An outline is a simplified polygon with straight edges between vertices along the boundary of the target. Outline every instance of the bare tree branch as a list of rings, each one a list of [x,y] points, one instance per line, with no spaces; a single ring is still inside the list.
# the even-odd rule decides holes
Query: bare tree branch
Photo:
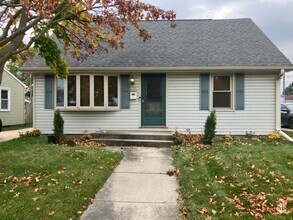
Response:
[[[0,38],[0,42],[7,37],[8,32],[11,26],[15,21],[17,17],[19,17],[22,11],[22,9],[21,9],[17,11],[13,17],[9,20],[7,24],[3,30],[3,32]]]

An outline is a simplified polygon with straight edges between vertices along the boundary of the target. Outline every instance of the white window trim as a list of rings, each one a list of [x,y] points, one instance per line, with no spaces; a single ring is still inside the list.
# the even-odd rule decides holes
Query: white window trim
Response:
[[[11,111],[11,89],[8,87],[0,87],[0,111],[5,112]],[[7,98],[8,102],[8,109],[2,109],[2,90],[4,90],[8,91],[8,100]]]
[[[64,106],[57,106],[57,80],[55,80],[55,97],[54,104],[56,109],[60,109],[62,111],[116,111],[120,109],[120,98],[121,94],[120,89],[120,76],[115,74],[108,75],[104,74],[72,74],[69,76],[76,76],[76,106],[68,106],[68,93],[67,95],[68,89],[68,81],[66,78],[64,81]],[[104,80],[104,106],[94,106],[94,97],[93,93],[94,89],[94,76],[103,76]],[[90,106],[80,106],[80,76],[90,76]],[[117,98],[118,102],[118,106],[108,106],[108,78],[109,76],[113,76],[117,77],[117,91],[118,96]]]
[[[235,90],[234,85],[234,74],[228,74],[222,73],[224,74],[218,73],[220,74],[215,74],[211,75],[210,80],[210,107],[211,105],[210,110],[223,111],[234,111],[234,94]],[[214,77],[216,77],[217,76],[229,76],[230,78],[230,89],[231,95],[230,99],[231,107],[215,107],[213,106],[213,102],[214,84]]]

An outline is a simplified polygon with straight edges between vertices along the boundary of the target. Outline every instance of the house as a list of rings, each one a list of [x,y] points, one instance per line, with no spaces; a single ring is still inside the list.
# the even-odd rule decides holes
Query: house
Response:
[[[0,105],[0,118],[2,121],[2,125],[5,126],[24,124],[25,124],[25,89],[28,87],[25,85],[17,78],[5,68],[4,69],[3,76],[1,85],[0,86],[0,96],[1,100]]]
[[[170,27],[169,21],[145,21],[141,24],[148,29],[152,37],[150,41],[144,42],[138,38],[135,31],[131,29],[124,37],[125,44],[123,49],[114,50],[110,49],[108,53],[100,52],[88,58],[83,62],[78,62],[69,56],[65,56],[69,65],[69,76],[65,81],[54,77],[42,59],[37,57],[25,64],[21,71],[33,73],[35,89],[34,102],[34,127],[40,129],[46,133],[52,133],[54,109],[60,109],[65,122],[65,133],[74,134],[104,130],[141,130],[148,129],[173,131],[177,129],[183,132],[201,133],[206,119],[211,110],[215,109],[217,118],[217,134],[226,134],[243,135],[248,132],[263,135],[280,128],[280,78],[286,71],[293,70],[292,64],[263,33],[251,19],[230,19],[226,20],[177,20],[175,29]]]

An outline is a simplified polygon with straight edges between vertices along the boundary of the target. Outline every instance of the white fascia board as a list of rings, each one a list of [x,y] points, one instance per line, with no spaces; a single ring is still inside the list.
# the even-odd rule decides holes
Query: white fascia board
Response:
[[[96,71],[105,72],[111,72],[134,71],[139,71],[143,72],[144,71],[148,72],[152,71],[157,72],[173,72],[184,71],[184,72],[218,70],[235,70],[239,71],[244,70],[279,70],[284,69],[286,73],[287,72],[293,70],[293,66],[216,66],[212,67],[201,66],[197,67],[70,67],[68,68],[69,72],[81,71],[86,72]],[[40,73],[51,72],[50,68],[48,67],[23,67],[20,69],[22,72],[33,73]]]

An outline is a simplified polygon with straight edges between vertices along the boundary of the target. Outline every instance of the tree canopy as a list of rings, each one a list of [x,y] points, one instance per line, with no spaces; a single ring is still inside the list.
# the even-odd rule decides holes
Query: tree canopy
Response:
[[[46,63],[51,69],[54,74],[62,78],[66,77],[68,73],[67,65],[56,42],[57,40],[62,43],[64,52],[70,52],[72,56],[78,60],[82,60],[94,53],[99,49],[104,50],[108,47],[116,48],[123,47],[123,41],[122,37],[127,30],[129,25],[137,29],[138,35],[145,41],[150,39],[151,37],[147,30],[140,25],[140,20],[152,20],[165,19],[170,20],[171,27],[175,27],[174,19],[176,14],[172,11],[166,11],[147,3],[142,2],[139,0],[48,0],[44,1],[40,0],[0,0],[0,83],[1,85],[3,69],[6,62],[10,60],[18,61],[20,60],[25,61],[30,58],[36,52],[45,59]],[[32,53],[31,47],[35,49]],[[55,37],[50,37],[54,33]]]

